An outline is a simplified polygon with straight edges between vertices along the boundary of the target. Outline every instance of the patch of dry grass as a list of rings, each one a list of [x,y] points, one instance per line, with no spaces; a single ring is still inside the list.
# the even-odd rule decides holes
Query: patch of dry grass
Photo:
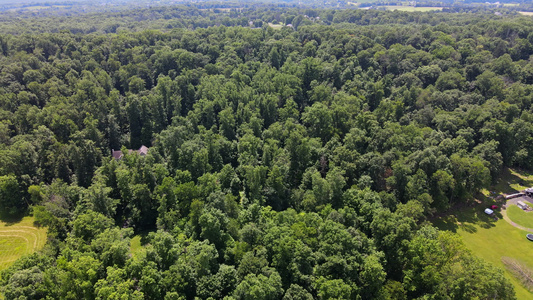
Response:
[[[533,271],[524,264],[517,260],[509,257],[502,257],[501,259],[506,268],[513,276],[517,278],[524,287],[531,292],[533,292]]]

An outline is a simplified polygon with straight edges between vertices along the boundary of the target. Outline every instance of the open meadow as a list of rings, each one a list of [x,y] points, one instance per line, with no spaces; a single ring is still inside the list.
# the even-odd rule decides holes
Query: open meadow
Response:
[[[32,253],[42,248],[46,242],[46,228],[42,227],[40,228],[33,226],[34,218],[32,217],[25,217],[20,222],[12,223],[0,222],[0,271],[8,267],[17,259],[24,255]]]
[[[515,205],[512,205],[507,208],[507,214],[510,220],[521,226],[528,228],[533,228],[533,212],[529,211],[530,212],[527,212]]]

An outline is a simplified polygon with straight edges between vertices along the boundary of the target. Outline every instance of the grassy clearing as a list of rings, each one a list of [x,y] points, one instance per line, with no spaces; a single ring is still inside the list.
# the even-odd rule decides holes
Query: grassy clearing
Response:
[[[147,243],[148,237],[150,231],[142,231],[131,238],[130,243],[130,252],[132,256],[135,256],[141,252],[144,248]]]
[[[281,29],[284,25],[280,24],[276,24],[268,23],[268,25],[272,28],[277,30]]]
[[[507,214],[510,219],[514,222],[524,227],[529,228],[533,228],[533,212],[527,212],[515,205],[510,205],[507,209]]]
[[[388,10],[394,10],[410,12],[420,12],[435,11],[439,11],[443,9],[443,7],[422,7],[404,6],[383,6]]]
[[[528,241],[525,236],[527,232],[514,227],[502,219],[502,215],[497,211],[498,220],[493,219],[483,213],[484,209],[493,204],[501,205],[505,200],[495,201],[496,196],[503,193],[514,193],[533,184],[533,175],[513,170],[504,170],[498,183],[484,192],[485,198],[482,194],[478,198],[479,203],[473,206],[467,206],[455,209],[453,213],[441,218],[434,220],[434,225],[443,230],[448,230],[459,234],[468,248],[475,254],[492,264],[503,269],[515,288],[517,299],[533,299],[533,294],[523,287],[520,281],[507,269],[502,261],[502,257],[508,257],[520,261],[526,268],[533,268],[533,256],[529,255],[533,249],[533,242]],[[510,206],[507,211],[508,216],[516,222],[509,214]]]
[[[521,11],[519,13],[526,16],[533,16],[533,12],[529,12]]]
[[[143,247],[141,243],[141,236],[139,235],[137,235],[133,237],[130,242],[130,251],[132,255],[133,256],[134,256],[140,252],[143,248]]]
[[[38,228],[33,225],[34,221],[34,217],[25,217],[20,222],[14,223],[10,223],[0,222],[0,271],[8,267],[17,259],[24,255],[32,253],[42,248],[46,242],[46,228]]]

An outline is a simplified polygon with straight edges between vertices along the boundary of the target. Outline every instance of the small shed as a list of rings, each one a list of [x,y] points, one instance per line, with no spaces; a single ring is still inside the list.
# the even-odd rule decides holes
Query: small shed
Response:
[[[530,197],[533,197],[533,188],[529,188],[525,189],[525,194]]]
[[[528,205],[521,201],[517,201],[517,206],[522,209],[524,210],[528,209]]]

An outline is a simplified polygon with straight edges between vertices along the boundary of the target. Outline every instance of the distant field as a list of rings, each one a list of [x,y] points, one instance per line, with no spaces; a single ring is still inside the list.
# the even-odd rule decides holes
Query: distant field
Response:
[[[26,217],[16,224],[8,224],[0,221],[0,271],[8,267],[17,259],[24,255],[32,253],[42,248],[46,242],[46,228],[38,228],[33,225],[34,219],[33,217]]]
[[[388,10],[394,10],[410,12],[421,12],[434,11],[438,10],[439,11],[443,9],[443,7],[423,7],[403,6],[383,6]]]
[[[233,10],[237,11],[241,11],[244,9],[242,8],[210,8],[206,9],[200,9],[198,10],[205,11],[210,11],[214,12],[216,10],[220,12],[229,12]]]
[[[284,26],[283,25],[279,24],[276,24],[268,23],[269,26],[274,29],[280,29]]]
[[[526,16],[533,16],[533,12],[528,12],[520,11],[519,13]]]
[[[374,0],[360,0],[356,1],[346,2],[350,5],[359,5],[363,3],[371,3],[376,1]]]
[[[10,9],[8,10],[13,12],[16,11],[32,11],[36,12],[37,11],[55,8],[65,8],[69,6],[62,5],[44,6],[37,5],[33,6],[19,7]]]

